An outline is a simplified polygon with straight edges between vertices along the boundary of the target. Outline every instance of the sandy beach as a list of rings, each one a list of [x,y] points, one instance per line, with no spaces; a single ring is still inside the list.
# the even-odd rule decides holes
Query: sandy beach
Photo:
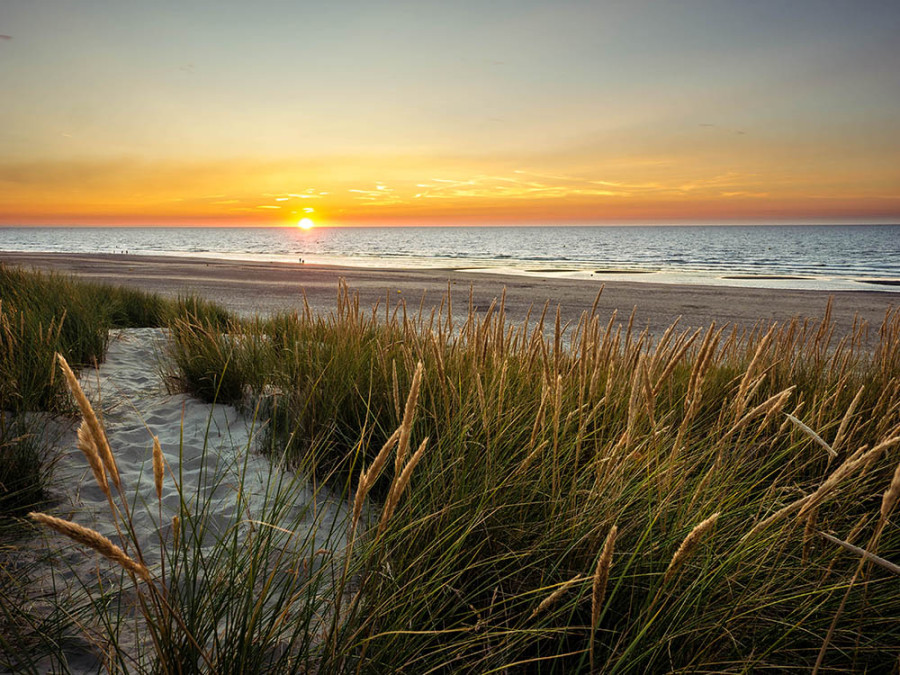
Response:
[[[821,318],[829,297],[833,297],[833,317],[838,335],[850,329],[856,316],[877,327],[888,308],[900,305],[900,292],[779,290],[754,288],[666,284],[604,280],[601,274],[587,279],[518,276],[447,269],[401,270],[240,261],[200,258],[98,254],[94,255],[0,252],[0,263],[66,273],[101,282],[120,284],[172,297],[185,292],[193,292],[217,302],[242,315],[263,314],[301,308],[304,292],[313,310],[327,312],[335,309],[337,284],[342,277],[359,296],[364,308],[390,296],[392,304],[402,297],[413,311],[423,303],[426,310],[440,304],[449,284],[453,291],[454,313],[465,314],[471,288],[475,308],[483,312],[506,290],[506,312],[511,321],[523,320],[531,306],[538,314],[546,301],[560,308],[563,321],[576,322],[583,311],[589,310],[602,286],[603,290],[597,309],[606,318],[615,311],[624,321],[636,307],[635,325],[658,333],[679,317],[682,326],[703,327],[712,322],[752,326],[758,322],[786,321],[794,317]]]

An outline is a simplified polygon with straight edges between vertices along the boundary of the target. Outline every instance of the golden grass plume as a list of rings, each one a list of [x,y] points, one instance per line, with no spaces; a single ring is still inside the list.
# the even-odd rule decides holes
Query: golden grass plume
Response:
[[[381,533],[393,514],[398,502],[409,482],[413,471],[421,458],[427,445],[429,439],[426,437],[422,442],[417,450],[409,460],[401,473],[396,476],[392,485],[384,507],[379,525],[379,533]]]
[[[419,360],[415,371],[406,403],[399,438],[397,452],[395,459],[395,470],[398,475],[405,460],[408,449],[410,436],[414,419],[417,400],[424,370],[424,364]]]
[[[611,567],[615,541],[618,533],[617,526],[613,524],[606,538],[596,564],[592,582],[592,625],[595,629],[600,617]]]
[[[30,512],[29,517],[76,542],[91,548],[129,572],[134,574],[148,583],[152,581],[149,571],[145,566],[129,557],[124,551],[98,532],[72,522],[68,521],[40,512]]]
[[[362,472],[360,478],[354,500],[353,515],[353,529],[355,529],[362,511],[363,504],[368,493],[381,473],[391,450],[397,442],[402,429],[398,427],[384,444],[379,452],[368,468]]]
[[[155,486],[158,500],[161,500],[164,475],[164,459],[158,436],[153,435],[153,469]]]
[[[110,476],[114,485],[121,490],[121,483],[118,469],[113,455],[102,426],[81,387],[74,373],[63,356],[57,352],[56,357],[63,372],[68,385],[77,403],[107,472]]]
[[[110,493],[108,483],[100,455],[93,437],[83,419],[77,430],[77,446],[81,451],[88,462],[97,483],[107,497],[110,497]]]
[[[532,613],[530,618],[533,619],[550,608],[574,585],[585,578],[584,575],[578,574],[563,583],[554,591],[544,599]]]
[[[668,567],[664,577],[663,583],[666,583],[690,557],[706,534],[713,528],[718,519],[720,512],[716,512],[695,526],[685,538],[675,553]]]

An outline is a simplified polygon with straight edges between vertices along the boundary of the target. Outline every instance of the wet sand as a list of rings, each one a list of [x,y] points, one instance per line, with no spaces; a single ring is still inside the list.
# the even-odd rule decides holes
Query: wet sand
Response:
[[[749,326],[800,317],[821,318],[830,296],[834,298],[834,318],[838,335],[851,329],[855,315],[877,327],[889,307],[900,307],[900,292],[780,290],[754,288],[663,284],[641,281],[605,281],[600,273],[588,279],[507,275],[450,269],[397,270],[194,258],[100,254],[35,254],[0,252],[0,263],[68,273],[96,281],[124,285],[172,297],[189,291],[218,302],[243,316],[302,308],[304,292],[312,309],[325,313],[335,309],[338,281],[344,277],[352,290],[358,291],[363,308],[390,297],[392,306],[402,297],[413,312],[424,302],[426,311],[439,304],[451,285],[455,315],[466,313],[471,288],[474,307],[483,312],[506,290],[506,310],[508,319],[520,322],[532,306],[537,314],[549,299],[553,313],[558,304],[563,321],[576,322],[583,311],[589,311],[602,285],[604,289],[597,306],[599,315],[606,320],[614,311],[625,321],[635,307],[635,326],[658,334],[680,316],[682,327],[706,327],[711,321]]]

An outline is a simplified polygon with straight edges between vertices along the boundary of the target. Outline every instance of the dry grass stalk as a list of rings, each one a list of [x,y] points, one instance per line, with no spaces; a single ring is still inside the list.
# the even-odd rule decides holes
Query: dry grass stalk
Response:
[[[422,442],[417,450],[412,456],[404,468],[402,473],[395,477],[383,510],[378,531],[380,535],[383,531],[387,523],[392,516],[398,502],[409,482],[413,471],[423,454],[429,439],[426,437]]]
[[[819,506],[841,481],[852,473],[869,459],[873,451],[881,452],[884,442],[875,448],[866,452],[864,447],[858,450],[835,469],[816,491],[794,501],[760,522],[741,538],[742,542],[746,540],[789,515],[793,512],[799,510],[799,517],[803,518]]]
[[[549,444],[549,441],[546,440],[541,443],[533,450],[528,455],[514,472],[513,475],[518,475],[524,473]]]
[[[30,512],[29,517],[78,543],[87,546],[131,573],[150,583],[151,579],[148,569],[128,556],[124,551],[98,532],[69,521],[54,517],[44,513]]]
[[[787,418],[796,426],[820,446],[833,458],[837,457],[837,453],[835,451],[820,435],[796,417],[788,413],[786,413]]]
[[[799,514],[802,518],[823,502],[827,496],[833,492],[840,482],[851,475],[861,466],[865,464],[875,454],[881,452],[881,447],[877,447],[867,451],[863,448],[859,449],[837,468],[823,483],[816,491],[809,495],[809,499],[802,507]]]
[[[814,493],[797,500],[777,511],[775,513],[761,521],[742,537],[740,541],[744,542],[771,525],[781,520],[810,502]]]
[[[417,365],[411,385],[410,391],[408,396],[400,429],[400,433],[397,452],[395,459],[395,471],[398,475],[405,460],[408,451],[409,439],[411,432],[414,419],[416,405],[424,369],[424,364],[420,361]]]
[[[111,498],[107,479],[99,453],[93,438],[83,419],[77,430],[77,446],[82,452],[86,458],[97,483],[107,497]]]
[[[478,400],[478,404],[482,417],[482,423],[485,433],[489,435],[490,429],[490,419],[484,389],[482,382],[481,373],[476,372],[475,376],[476,392]]]
[[[647,369],[654,372],[658,367],[660,361],[669,355],[668,348],[669,343],[679,322],[682,317],[677,317],[667,328],[657,343],[652,355],[650,364]]]
[[[862,560],[867,560],[872,562],[895,574],[900,575],[900,566],[893,563],[862,548],[840,539],[824,532],[819,532],[818,534],[830,541],[861,557]]]
[[[153,435],[153,467],[155,487],[158,499],[161,501],[164,475],[164,458],[158,436]]]
[[[496,392],[496,419],[502,419],[506,384],[509,361],[504,360],[501,369],[499,381]]]
[[[900,498],[900,463],[898,463],[889,486],[883,496],[880,512],[881,521],[886,521],[891,512]]]
[[[861,473],[864,475],[880,458],[884,452],[900,442],[900,436],[895,436],[879,443],[868,453],[866,455],[863,468]],[[897,431],[896,427],[893,431]]]
[[[116,488],[121,489],[121,483],[116,463],[102,427],[90,403],[79,384],[76,377],[63,356],[57,353],[57,358],[70,389],[81,411],[102,461]]]
[[[607,535],[595,568],[592,584],[592,596],[591,629],[589,647],[590,670],[595,673],[595,642],[594,637],[601,615],[607,587],[617,532],[617,526],[613,525]]]
[[[838,452],[843,441],[848,425],[863,394],[865,387],[861,386],[857,392],[850,405],[846,411],[831,446],[835,452]]]
[[[532,613],[530,618],[533,619],[550,608],[574,585],[585,578],[584,576],[579,574],[564,582],[560,587],[545,598]]]
[[[772,324],[768,331],[760,341],[742,380],[737,394],[736,399],[746,405],[746,400],[750,398],[750,389],[753,382],[757,366],[771,343],[775,332],[776,324]]]
[[[401,428],[398,427],[386,441],[368,468],[363,474],[364,481],[371,486],[380,475],[386,462],[390,452],[400,436]]]
[[[562,375],[557,375],[554,396],[554,404],[552,420],[552,431],[553,435],[552,452],[552,494],[558,495],[559,471],[559,449],[560,427],[560,418],[562,406],[562,396],[563,382]]]
[[[708,369],[714,357],[721,334],[723,329],[715,330],[715,322],[712,322],[695,358],[694,364],[690,376],[684,401],[684,415],[678,430],[673,447],[673,452],[677,452],[683,446],[685,438],[696,415],[699,411],[703,384]]]
[[[735,433],[747,425],[750,421],[758,416],[763,415],[768,419],[773,412],[781,409],[787,402],[796,386],[792,386],[787,389],[772,396],[765,401],[748,412],[725,434],[725,438]]]
[[[673,556],[663,580],[664,585],[686,561],[693,553],[700,542],[707,533],[716,523],[720,513],[716,512],[711,516],[695,526],[683,541]]]
[[[646,411],[651,425],[656,426],[655,414],[656,402],[656,396],[651,385],[649,369],[646,362],[646,359],[642,359],[640,369],[643,388],[643,395]]]
[[[702,380],[702,376],[711,354],[715,351],[714,341],[716,337],[715,322],[711,322],[694,362],[687,389],[689,401],[693,399],[696,393],[699,384]]]
[[[658,394],[663,384],[670,375],[681,360],[684,355],[694,342],[701,332],[698,328],[669,358],[668,362],[662,373],[657,379],[653,387],[654,396]]]
[[[397,372],[396,361],[392,359],[392,378],[393,400],[397,417],[399,419],[401,414],[400,407],[400,403],[399,384]]]
[[[594,571],[592,587],[592,628],[596,628],[602,611],[613,555],[615,542],[617,535],[617,526],[613,524],[605,540]]]
[[[385,443],[368,468],[361,473],[359,484],[356,493],[354,501],[352,525],[354,531],[361,514],[363,504],[368,493],[381,473],[391,450],[397,441],[400,434],[401,428],[397,428]]]

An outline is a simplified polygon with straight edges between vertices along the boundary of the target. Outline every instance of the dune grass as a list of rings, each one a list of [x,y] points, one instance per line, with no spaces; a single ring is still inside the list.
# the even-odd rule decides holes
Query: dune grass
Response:
[[[65,276],[32,271],[0,265],[0,514],[23,510],[42,497],[52,454],[42,440],[41,419],[30,414],[39,411],[57,413],[72,409],[65,383],[56,372],[54,355],[61,352],[77,369],[103,362],[110,329],[166,325],[180,315],[215,325],[224,325],[229,315],[219,307],[198,297],[186,296],[176,301],[167,300],[157,295],[109,285],[89,283]]]
[[[859,325],[847,336],[834,336],[830,318],[743,331],[713,326],[699,332],[672,327],[657,339],[591,310],[570,328],[547,310],[520,325],[507,324],[502,298],[483,315],[471,310],[462,325],[452,323],[449,297],[440,312],[413,315],[404,307],[363,309],[347,287],[340,288],[337,312],[325,317],[305,312],[239,322],[186,317],[173,320],[171,357],[176,379],[185,389],[210,401],[241,403],[268,420],[265,448],[274,465],[294,467],[294,475],[274,471],[264,494],[265,510],[251,513],[239,482],[233,511],[211,548],[203,544],[213,525],[203,503],[170,473],[183,497],[178,523],[161,523],[160,564],[149,564],[128,530],[128,486],[110,499],[123,551],[140,569],[108,557],[134,595],[147,638],[139,655],[117,648],[123,609],[115,593],[91,591],[78,625],[98,625],[110,669],[165,672],[614,672],[800,670],[891,672],[900,642],[899,533],[895,517],[900,481],[900,311],[889,311],[880,330]],[[328,488],[349,507],[346,523],[322,522],[318,534],[284,517],[303,480]]]
[[[405,306],[368,311],[343,287],[336,314],[326,317],[303,313],[231,325],[226,336],[203,325],[181,321],[174,332],[173,359],[188,390],[208,396],[216,384],[235,402],[250,388],[271,404],[277,456],[347,491],[403,417],[403,397],[421,360],[425,371],[413,437],[431,439],[404,498],[381,535],[358,609],[362,624],[344,624],[335,639],[366,670],[496,669],[518,667],[546,671],[743,670],[757,668],[813,668],[822,652],[828,668],[865,670],[895,667],[900,630],[896,575],[867,562],[864,581],[843,599],[857,559],[818,533],[828,533],[895,562],[900,561],[900,529],[879,507],[900,457],[900,312],[889,312],[876,336],[861,324],[849,335],[834,337],[830,318],[741,331],[727,327],[685,332],[674,326],[658,339],[590,311],[568,329],[547,312],[521,326],[507,325],[502,300],[481,316],[472,311],[463,325],[452,325],[448,313],[409,316]],[[592,588],[605,538],[614,526],[619,530],[604,592]],[[385,501],[403,463],[389,465],[370,497]]]

